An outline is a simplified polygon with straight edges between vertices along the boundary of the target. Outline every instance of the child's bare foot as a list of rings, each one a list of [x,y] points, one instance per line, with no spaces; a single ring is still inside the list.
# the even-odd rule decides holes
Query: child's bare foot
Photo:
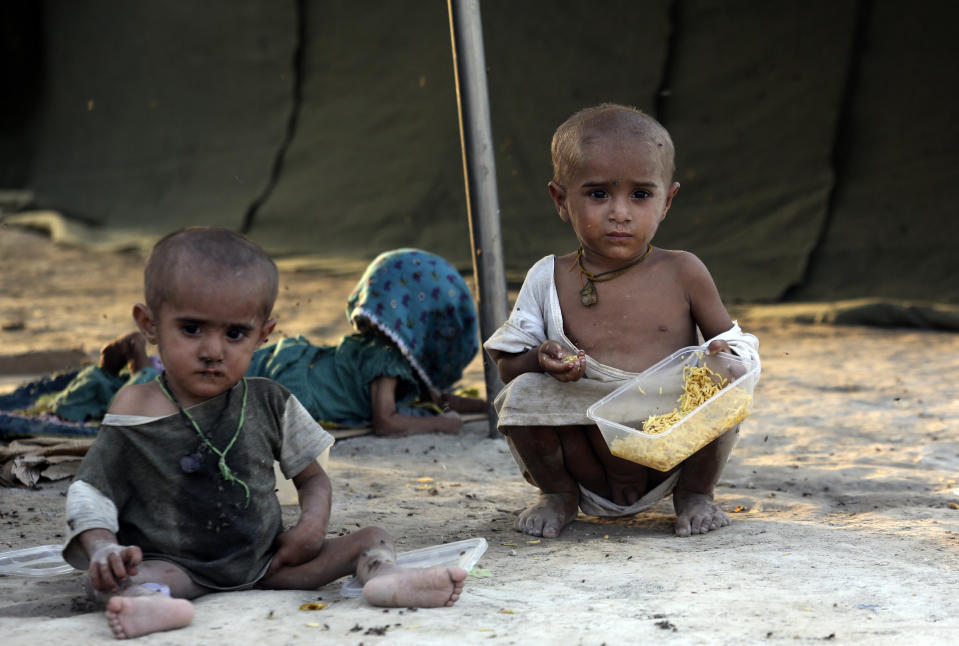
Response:
[[[519,514],[514,526],[518,530],[531,535],[552,538],[558,537],[563,528],[571,522],[576,517],[578,510],[579,497],[578,493],[541,493],[537,501],[532,504]]]
[[[368,581],[363,588],[363,596],[372,605],[390,607],[433,607],[452,606],[458,599],[462,591],[467,573],[464,569],[459,567],[405,568],[393,565],[383,565],[376,576]]]
[[[110,374],[117,375],[124,366],[128,366],[131,372],[135,372],[149,364],[149,359],[145,350],[145,339],[139,331],[133,331],[115,339],[101,349],[99,367]]]
[[[677,536],[687,537],[693,534],[704,534],[708,532],[730,524],[730,518],[712,499],[710,495],[688,492],[674,492],[673,501],[677,516],[675,524],[675,532]]]
[[[106,614],[109,625],[118,639],[127,639],[161,631],[184,627],[190,623],[194,615],[194,605],[185,599],[173,598],[161,593],[144,596],[114,596],[108,601]]]

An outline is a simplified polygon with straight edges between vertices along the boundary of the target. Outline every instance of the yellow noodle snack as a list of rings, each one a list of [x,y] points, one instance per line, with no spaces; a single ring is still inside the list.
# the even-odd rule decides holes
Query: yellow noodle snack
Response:
[[[707,367],[685,366],[683,370],[683,391],[678,400],[679,408],[667,414],[650,416],[643,424],[643,432],[651,434],[661,433],[680,421],[687,414],[706,401],[727,385],[728,381]],[[640,392],[645,393],[640,387]]]
[[[643,433],[633,433],[626,437],[617,437],[610,444],[610,451],[616,456],[663,471],[669,470],[748,416],[752,397],[750,393],[740,388],[727,388],[728,381],[706,367],[687,367],[683,370],[683,391],[678,400],[679,406],[670,413],[651,416],[642,424]],[[687,418],[687,414],[721,391],[719,397],[692,417]],[[681,426],[676,427],[670,433],[664,433],[681,422]]]

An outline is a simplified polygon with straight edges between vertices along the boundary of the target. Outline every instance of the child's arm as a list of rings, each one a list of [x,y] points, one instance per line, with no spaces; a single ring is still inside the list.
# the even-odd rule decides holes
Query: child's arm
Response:
[[[399,436],[420,433],[436,432],[447,433],[458,433],[463,423],[457,416],[435,415],[420,417],[414,417],[401,414],[397,409],[395,395],[398,382],[398,378],[381,376],[374,379],[371,385],[372,420],[374,432],[378,435],[391,436]]]
[[[137,566],[144,560],[140,547],[119,545],[115,534],[107,529],[90,529],[79,534],[76,539],[89,558],[89,579],[92,586],[100,592],[110,592],[118,590],[128,577],[137,574]]]
[[[691,312],[696,323],[704,338],[708,340],[707,350],[709,354],[724,352],[736,354],[750,361],[759,361],[758,342],[755,336],[742,332],[731,319],[722,301],[717,288],[705,265],[691,253],[682,253],[682,276],[689,300]]]
[[[450,410],[460,413],[486,413],[488,409],[488,404],[485,399],[466,396],[460,396],[447,392],[432,392],[431,397],[436,404],[446,410]]]
[[[544,372],[563,382],[576,381],[582,377],[586,370],[585,352],[581,350],[576,354],[571,354],[560,344],[553,340],[547,340],[537,347],[522,353],[507,353],[495,350],[488,351],[491,357],[496,363],[503,383],[508,383],[520,375],[529,372]]]
[[[295,566],[314,559],[320,552],[324,542],[331,509],[332,491],[330,479],[317,462],[313,461],[292,479],[299,495],[300,517],[296,525],[281,533],[276,539],[277,552],[272,561],[266,576],[270,575],[282,567]]]
[[[705,265],[694,254],[686,252],[680,255],[680,276],[686,292],[693,319],[705,339],[710,339],[730,329],[733,323],[723,303],[717,287]],[[728,345],[722,340],[711,342],[709,349],[711,353],[718,351],[729,351]]]

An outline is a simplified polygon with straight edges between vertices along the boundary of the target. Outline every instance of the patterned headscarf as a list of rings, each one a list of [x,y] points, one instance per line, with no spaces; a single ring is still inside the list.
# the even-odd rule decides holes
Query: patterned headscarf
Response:
[[[439,256],[417,249],[398,249],[380,254],[369,266],[354,289],[347,303],[347,317],[358,330],[366,323],[391,338],[429,388],[447,390],[461,379],[463,371],[479,349],[477,314],[474,300],[463,278],[451,264]]]

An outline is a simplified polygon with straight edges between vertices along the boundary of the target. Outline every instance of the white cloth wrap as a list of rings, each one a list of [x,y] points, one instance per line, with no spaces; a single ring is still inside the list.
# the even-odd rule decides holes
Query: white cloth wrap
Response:
[[[733,321],[733,326],[728,330],[717,335],[703,344],[704,348],[708,347],[709,343],[714,340],[721,340],[726,341],[733,353],[750,363],[760,365],[760,373],[761,371],[761,361],[759,351],[759,340],[755,335],[748,333],[742,331],[737,321]]]
[[[580,485],[580,497],[579,506],[582,512],[589,515],[612,518],[634,515],[651,507],[673,492],[680,477],[681,469],[677,469],[662,482],[649,491],[633,504],[628,506],[620,505],[604,498]]]

